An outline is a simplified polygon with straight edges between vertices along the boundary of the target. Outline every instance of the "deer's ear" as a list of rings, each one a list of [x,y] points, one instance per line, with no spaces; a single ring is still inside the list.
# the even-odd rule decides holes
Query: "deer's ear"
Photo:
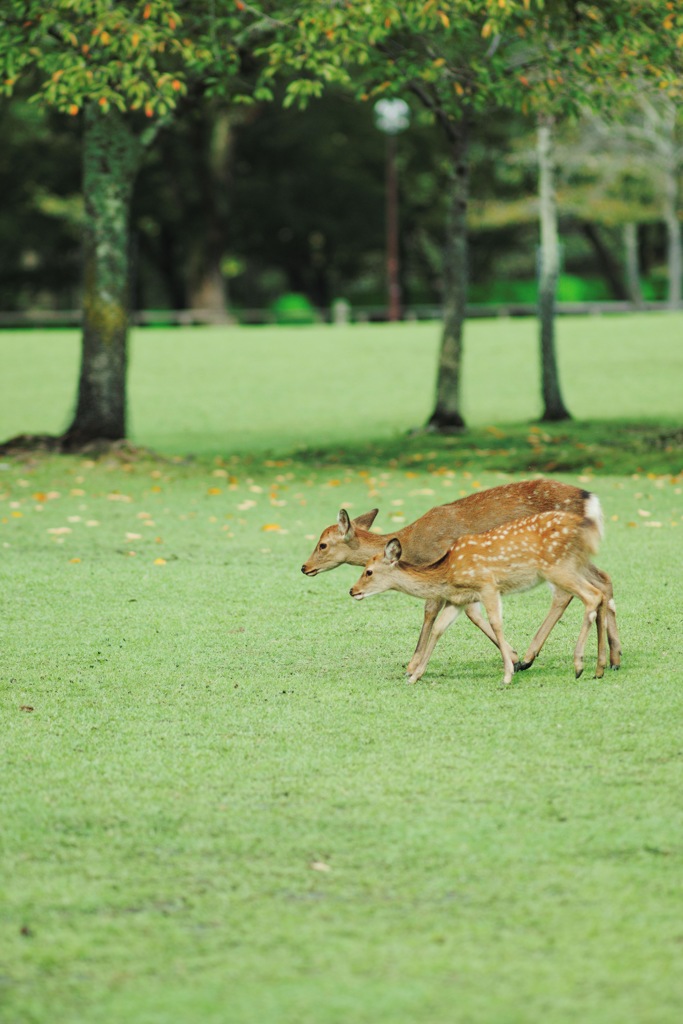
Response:
[[[364,529],[369,529],[372,525],[378,513],[379,509],[373,509],[357,517],[353,520],[353,524]]]
[[[402,554],[402,550],[400,542],[397,538],[393,538],[386,544],[384,555],[384,560],[390,564],[397,564],[400,559]]]
[[[340,534],[343,539],[349,541],[355,534],[355,532],[347,511],[343,508],[339,511],[337,520]]]

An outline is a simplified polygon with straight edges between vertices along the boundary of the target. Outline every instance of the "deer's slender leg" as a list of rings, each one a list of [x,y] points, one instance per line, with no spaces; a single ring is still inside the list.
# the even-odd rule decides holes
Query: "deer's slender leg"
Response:
[[[596,622],[598,635],[598,657],[595,678],[603,678],[607,660],[608,637],[606,623],[607,625],[607,604],[603,593],[600,604],[597,610],[597,618]]]
[[[568,566],[556,566],[550,581],[561,589],[572,593],[584,603],[585,611],[578,639],[574,652],[574,663],[576,678],[579,678],[583,671],[583,658],[586,640],[592,624],[597,620],[598,634],[598,667],[595,674],[600,673],[600,661],[601,657],[606,659],[606,617],[603,610],[604,596],[602,591],[577,574],[576,570]]]
[[[522,661],[519,666],[520,670],[525,670],[531,666],[541,650],[550,633],[565,611],[572,599],[572,594],[558,589],[551,584],[552,590],[552,603],[548,614],[532,640]]]
[[[415,650],[407,666],[406,671],[407,675],[411,676],[419,664],[432,631],[436,617],[443,607],[445,603],[443,599],[434,599],[425,601],[424,615],[422,627]]]
[[[437,615],[444,605],[445,601],[426,601],[423,624],[415,651],[406,669],[407,676],[411,676],[420,663]],[[499,644],[495,634],[486,618],[481,614],[478,603],[473,603],[465,607],[465,612],[474,625],[478,627],[497,648]],[[517,652],[510,647],[510,654],[516,666],[519,662]]]
[[[450,604],[446,604],[439,613],[434,624],[420,661],[409,678],[409,683],[416,683],[423,675],[435,646],[439,639],[445,631],[456,619],[462,610],[460,607]]]
[[[497,647],[499,647],[499,642],[490,624],[481,613],[478,603],[473,603],[465,606],[465,612],[470,619],[491,641]],[[510,647],[509,649],[511,657],[516,666],[519,659],[516,651]]]
[[[511,656],[511,649],[504,636],[502,624],[502,604],[500,594],[496,589],[490,587],[482,588],[482,599],[492,628],[496,636],[503,660],[504,672],[503,684],[507,684],[511,682],[514,671],[514,663]]]
[[[608,575],[591,563],[587,566],[586,577],[594,587],[602,592],[604,599],[604,611],[606,619],[606,635],[609,648],[609,659],[611,668],[616,670],[620,667],[621,657],[621,646],[617,627],[611,579]],[[561,617],[572,599],[572,595],[566,592],[554,591],[551,607],[546,618],[532,640],[522,661],[519,666],[520,671],[529,668],[539,654],[550,633]]]
[[[610,667],[615,670],[620,668],[622,651],[616,618],[616,608],[614,600],[613,587],[610,576],[591,563],[588,567],[587,576],[588,580],[602,591],[604,595],[606,608],[606,626],[609,649],[609,655]]]

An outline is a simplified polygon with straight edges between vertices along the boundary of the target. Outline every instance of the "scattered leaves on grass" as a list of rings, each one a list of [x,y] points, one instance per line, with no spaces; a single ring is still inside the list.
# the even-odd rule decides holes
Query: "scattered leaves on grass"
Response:
[[[21,705],[19,710],[26,712],[32,712],[35,710],[34,706],[25,705]]]

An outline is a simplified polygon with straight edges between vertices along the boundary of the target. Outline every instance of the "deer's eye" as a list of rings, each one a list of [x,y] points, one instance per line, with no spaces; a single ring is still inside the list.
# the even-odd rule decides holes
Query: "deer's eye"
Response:
[[[321,550],[325,550],[327,547],[327,543],[323,542],[322,541],[319,545],[319,549]]]
[[[366,572],[366,576],[368,576],[368,577],[373,575],[373,570],[371,569],[367,569]]]

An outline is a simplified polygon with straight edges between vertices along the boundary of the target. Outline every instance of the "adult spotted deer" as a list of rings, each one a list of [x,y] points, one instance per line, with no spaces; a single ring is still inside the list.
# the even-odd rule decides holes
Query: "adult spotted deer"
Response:
[[[344,564],[365,565],[373,555],[383,552],[389,539],[398,538],[406,560],[413,565],[428,564],[437,560],[462,535],[480,533],[503,524],[537,513],[557,510],[591,518],[602,529],[602,511],[598,497],[586,490],[546,478],[507,484],[472,494],[456,501],[433,508],[414,522],[393,533],[381,535],[369,531],[379,510],[374,509],[351,521],[345,509],[340,510],[337,523],[324,529],[312,554],[302,567],[302,573],[313,576]],[[592,564],[586,570],[591,583],[604,593],[607,605],[607,625],[611,668],[620,668],[621,652],[610,577]],[[554,592],[551,608],[518,667],[524,669],[532,664],[548,636],[571,600],[573,595],[558,590]],[[426,599],[423,624],[416,649],[407,667],[408,674],[412,675],[421,658],[437,616],[445,603],[441,598]],[[474,603],[464,609],[469,618],[497,645],[495,634],[479,610],[478,604]]]
[[[602,677],[607,660],[604,593],[589,581],[590,555],[597,553],[601,534],[598,523],[589,518],[562,512],[546,512],[527,517],[476,535],[466,535],[458,539],[444,556],[432,564],[417,566],[402,561],[402,546],[397,538],[389,540],[383,552],[372,557],[349,594],[356,599],[390,590],[397,590],[425,600],[440,600],[443,605],[419,660],[410,677],[410,682],[416,682],[423,674],[438,639],[457,617],[462,608],[478,600],[483,603],[503,658],[505,685],[511,681],[514,670],[513,654],[503,635],[501,598],[507,594],[528,589],[545,580],[556,590],[581,599],[585,609],[582,625],[574,653],[574,665],[577,679],[582,674],[584,648],[591,625],[597,620],[598,640],[597,678]]]

